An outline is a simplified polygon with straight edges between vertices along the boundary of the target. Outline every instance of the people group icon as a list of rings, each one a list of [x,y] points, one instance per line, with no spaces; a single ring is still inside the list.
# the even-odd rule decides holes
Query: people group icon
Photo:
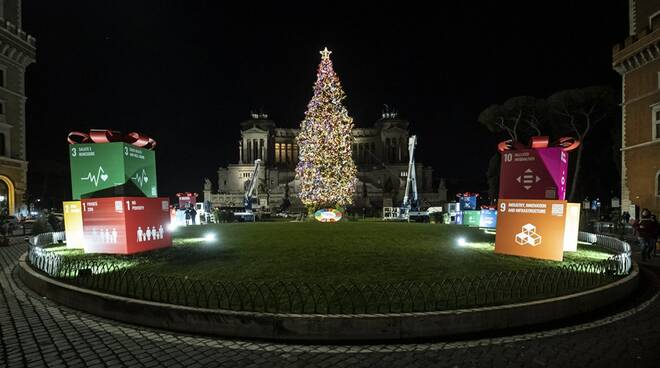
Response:
[[[137,242],[143,242],[155,240],[159,240],[163,239],[164,235],[164,229],[161,224],[157,229],[156,226],[147,226],[145,230],[140,226],[138,226],[137,231]]]
[[[110,228],[100,228],[102,229],[93,228],[91,236],[93,241],[99,243],[113,243],[111,244],[117,243],[118,233],[116,228],[108,229]]]

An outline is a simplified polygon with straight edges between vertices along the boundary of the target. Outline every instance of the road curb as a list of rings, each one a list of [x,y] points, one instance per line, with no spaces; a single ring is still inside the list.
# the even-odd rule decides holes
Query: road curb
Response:
[[[635,263],[631,274],[611,284],[583,292],[537,301],[499,306],[423,313],[327,315],[256,313],[196,308],[146,301],[107,294],[70,285],[50,278],[28,266],[24,253],[19,260],[18,274],[21,281],[36,293],[68,307],[103,317],[128,323],[181,332],[237,338],[246,338],[288,341],[389,341],[444,337],[515,328],[551,322],[587,313],[624,299],[636,290],[639,282],[639,269]]]

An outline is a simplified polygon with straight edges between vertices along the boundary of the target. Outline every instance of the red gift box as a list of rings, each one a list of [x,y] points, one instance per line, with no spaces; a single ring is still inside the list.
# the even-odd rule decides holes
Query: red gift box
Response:
[[[165,198],[123,197],[110,197],[104,198],[82,199],[83,230],[84,236],[84,249],[85,253],[131,254],[171,246],[171,234],[167,231],[167,226],[170,222],[169,207],[169,200]]]

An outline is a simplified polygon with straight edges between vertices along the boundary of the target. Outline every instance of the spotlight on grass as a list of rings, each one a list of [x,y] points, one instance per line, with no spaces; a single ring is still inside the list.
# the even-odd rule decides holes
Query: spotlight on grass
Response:
[[[170,232],[174,232],[179,226],[175,223],[171,223],[167,225],[167,230]]]
[[[209,232],[204,235],[204,240],[207,242],[212,242],[216,241],[216,234],[211,232]]]
[[[456,241],[459,246],[465,246],[467,244],[466,241],[464,237],[458,237]]]

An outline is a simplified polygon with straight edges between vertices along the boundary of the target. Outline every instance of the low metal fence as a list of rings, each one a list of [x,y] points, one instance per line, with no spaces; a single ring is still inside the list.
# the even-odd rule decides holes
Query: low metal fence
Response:
[[[66,239],[64,230],[57,232],[52,232],[42,233],[28,238],[30,245],[38,247],[42,247],[50,245],[64,242]]]
[[[620,267],[628,274],[632,268],[632,253],[630,244],[625,241],[619,239],[611,236],[591,233],[582,231],[580,231],[578,235],[578,241],[587,242],[595,246],[606,249],[614,254],[611,258],[620,262]]]
[[[340,284],[325,284],[298,282],[241,283],[216,281],[157,275],[138,271],[118,264],[95,260],[65,257],[31,246],[28,252],[28,260],[33,267],[58,280],[86,288],[118,295],[150,301],[204,308],[274,313],[317,314],[336,314],[426,312],[507,304],[564,295],[608,284],[628,274],[629,270],[616,255],[609,259],[597,262],[567,264],[559,266],[489,274],[471,277],[441,279],[434,282],[406,282],[363,284],[348,283]]]

